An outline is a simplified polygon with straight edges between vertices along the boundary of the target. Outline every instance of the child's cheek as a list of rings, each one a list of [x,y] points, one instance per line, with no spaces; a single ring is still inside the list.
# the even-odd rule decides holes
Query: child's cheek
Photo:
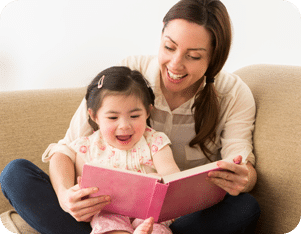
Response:
[[[110,127],[112,128],[107,128],[105,132],[106,137],[110,139],[115,138],[115,128],[114,128]]]
[[[146,124],[142,123],[138,124],[136,124],[135,128],[135,132],[142,136],[144,133],[146,128]]]
[[[104,122],[104,126],[101,130],[101,133],[105,141],[109,141],[115,138],[115,129],[114,127],[109,125],[105,123]]]

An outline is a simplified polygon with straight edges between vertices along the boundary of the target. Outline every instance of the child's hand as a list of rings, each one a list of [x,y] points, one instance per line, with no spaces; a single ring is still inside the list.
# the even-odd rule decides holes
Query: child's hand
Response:
[[[81,178],[79,176],[78,180],[78,184],[66,190],[61,192],[59,196],[58,195],[60,205],[64,211],[68,213],[72,216],[79,222],[89,222],[94,215],[98,213],[107,205],[111,203],[111,200],[109,196],[100,196],[92,198],[88,196],[98,192],[98,188],[87,188],[81,189],[80,186],[81,182]]]

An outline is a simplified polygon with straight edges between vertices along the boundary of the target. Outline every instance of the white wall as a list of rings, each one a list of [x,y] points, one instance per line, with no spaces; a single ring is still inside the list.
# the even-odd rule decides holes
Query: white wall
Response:
[[[234,27],[234,40],[232,53],[227,67],[231,71],[246,65],[257,63],[279,64],[296,65],[301,66],[301,19],[300,10],[290,2],[282,0],[222,0],[228,8]],[[300,0],[297,1],[300,7]]]
[[[162,26],[162,20],[167,10],[178,0],[56,0],[19,0],[13,1],[6,0],[0,18],[0,91],[14,90],[75,87],[87,85],[92,78],[100,71],[115,64],[126,56],[134,54],[157,54]],[[232,50],[225,69],[231,72],[246,65],[259,63],[301,65],[301,21],[300,12],[295,5],[300,4],[300,0],[291,0],[290,2],[282,0],[222,0],[228,9],[232,20],[234,31],[234,38]]]

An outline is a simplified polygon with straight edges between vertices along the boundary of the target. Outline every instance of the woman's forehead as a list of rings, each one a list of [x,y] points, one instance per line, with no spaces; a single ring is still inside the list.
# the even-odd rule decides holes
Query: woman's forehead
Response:
[[[190,50],[203,50],[207,51],[210,49],[211,43],[211,35],[209,31],[203,26],[188,21],[183,19],[177,19],[170,21],[166,27],[162,35],[163,39],[169,41],[178,46],[185,46]]]

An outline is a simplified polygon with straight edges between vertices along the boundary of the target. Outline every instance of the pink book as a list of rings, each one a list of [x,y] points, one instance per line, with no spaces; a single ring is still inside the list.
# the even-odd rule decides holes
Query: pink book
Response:
[[[85,164],[83,170],[81,188],[95,187],[99,187],[99,192],[92,196],[106,195],[110,195],[112,200],[111,204],[106,206],[103,210],[135,218],[147,219],[149,217],[153,217],[156,223],[172,219],[201,210],[205,209],[214,205],[221,201],[226,194],[226,191],[206,181],[208,172],[214,170],[220,170],[215,161],[213,163],[208,164],[166,176],[162,177],[135,172],[125,170],[101,167],[90,164]]]

